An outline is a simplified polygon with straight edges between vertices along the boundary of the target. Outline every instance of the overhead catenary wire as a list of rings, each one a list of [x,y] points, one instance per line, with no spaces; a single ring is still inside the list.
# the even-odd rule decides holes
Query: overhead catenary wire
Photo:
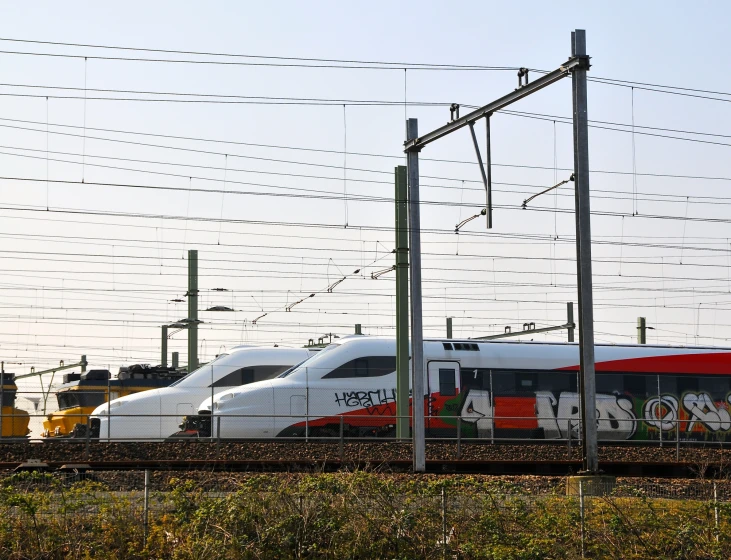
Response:
[[[265,148],[325,153],[342,154],[341,150],[267,144],[218,139],[152,133],[115,129],[87,127],[87,130],[153,137],[201,142],[217,143]],[[687,179],[731,181],[731,177],[725,177],[694,175],[652,173],[638,173],[639,176]],[[183,147],[164,145],[153,145],[102,137],[95,139],[168,149],[175,150],[196,151]],[[555,167],[521,164],[509,164],[492,162],[492,166],[521,169],[552,170]],[[264,158],[250,158],[251,159],[260,159],[273,162],[339,168],[341,166],[317,164],[310,162]],[[350,155],[366,157],[403,159],[402,155],[381,154],[349,151]],[[432,158],[420,158],[424,161],[461,164],[472,166],[477,164],[472,161]],[[632,175],[633,171],[591,169],[592,173],[627,175]],[[38,121],[0,117],[0,121],[45,125]],[[505,114],[526,115],[533,115],[537,118],[568,118],[534,113],[523,113],[514,111]],[[707,133],[692,132],[673,129],[662,129],[654,127],[642,127],[637,124],[636,128],[646,128],[654,130],[664,130],[698,135]],[[391,173],[390,171],[356,168],[352,168],[348,170],[378,173]],[[82,128],[76,125],[52,123],[51,126],[63,128]],[[45,132],[45,130],[17,127],[22,130]],[[222,155],[226,152],[199,151],[203,153]],[[721,137],[731,137],[731,135],[724,135],[712,134]],[[573,171],[568,168],[558,168],[563,171]],[[626,127],[630,125],[615,123],[619,126]],[[443,177],[424,176],[428,178],[441,178]],[[7,128],[14,128],[8,125],[2,125]],[[457,181],[463,180],[459,178],[452,178]],[[82,136],[65,133],[70,136]],[[480,182],[471,180],[465,179],[470,182]],[[590,121],[602,123],[606,121]],[[52,131],[50,133],[65,134]]]

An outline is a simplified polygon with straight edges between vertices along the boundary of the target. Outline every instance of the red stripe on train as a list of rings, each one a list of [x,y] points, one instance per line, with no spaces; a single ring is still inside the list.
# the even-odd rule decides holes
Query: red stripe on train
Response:
[[[731,374],[731,353],[724,352],[696,354],[678,354],[663,356],[655,356],[597,362],[595,367],[597,372],[611,371],[644,373],[665,373],[716,374]],[[579,371],[579,365],[563,367],[558,371]]]

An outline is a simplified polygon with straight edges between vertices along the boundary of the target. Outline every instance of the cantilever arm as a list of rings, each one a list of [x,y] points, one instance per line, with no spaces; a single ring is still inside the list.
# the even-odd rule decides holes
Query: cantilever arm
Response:
[[[574,181],[574,174],[570,174],[572,175],[567,179],[534,195],[523,201],[522,206],[523,210],[527,208],[527,204],[534,199],[539,196],[557,188],[569,182]]]

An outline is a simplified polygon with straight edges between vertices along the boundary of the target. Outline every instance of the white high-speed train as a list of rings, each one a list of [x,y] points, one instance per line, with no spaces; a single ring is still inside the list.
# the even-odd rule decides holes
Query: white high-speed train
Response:
[[[236,347],[228,354],[223,354],[168,387],[147,391],[113,400],[96,408],[91,415],[91,435],[102,440],[163,440],[179,431],[183,418],[194,414],[201,401],[229,388],[269,379],[278,375],[314,355],[319,349],[270,347]]]
[[[553,439],[578,437],[580,400],[578,390],[579,353],[577,344],[462,340],[428,340],[424,342],[425,422],[428,437],[455,437],[459,425],[463,437]],[[337,340],[316,356],[278,378],[232,388],[202,402],[198,413],[212,417],[201,436],[240,438],[315,436],[338,436],[341,428],[346,436],[394,435],[396,420],[396,340],[369,336]],[[695,439],[731,439],[731,348],[674,347],[643,345],[595,345],[598,433],[602,440]]]

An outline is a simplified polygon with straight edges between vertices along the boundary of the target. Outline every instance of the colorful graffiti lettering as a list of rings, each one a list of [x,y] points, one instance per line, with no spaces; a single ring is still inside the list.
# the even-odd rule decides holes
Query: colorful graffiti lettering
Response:
[[[580,425],[580,398],[578,393],[562,392],[557,399],[553,393],[546,391],[537,391],[534,397],[496,397],[493,404],[489,390],[469,390],[460,414],[464,421],[475,425],[478,437],[491,437],[493,429],[508,428],[541,428],[545,439],[557,439],[570,437],[578,437]],[[597,397],[597,424],[601,439],[607,440],[620,440],[632,438],[636,430],[636,419],[632,409],[632,401],[623,396],[600,394]],[[527,401],[532,405],[528,413],[526,407]]]
[[[675,396],[665,395],[648,399],[644,405],[644,413],[645,421],[650,427],[663,432],[669,432],[679,427],[681,432],[687,433],[698,432],[725,432],[731,430],[731,414],[728,409],[731,402],[731,395],[728,396],[726,401],[716,403],[708,393],[702,392],[686,392],[680,401]]]

